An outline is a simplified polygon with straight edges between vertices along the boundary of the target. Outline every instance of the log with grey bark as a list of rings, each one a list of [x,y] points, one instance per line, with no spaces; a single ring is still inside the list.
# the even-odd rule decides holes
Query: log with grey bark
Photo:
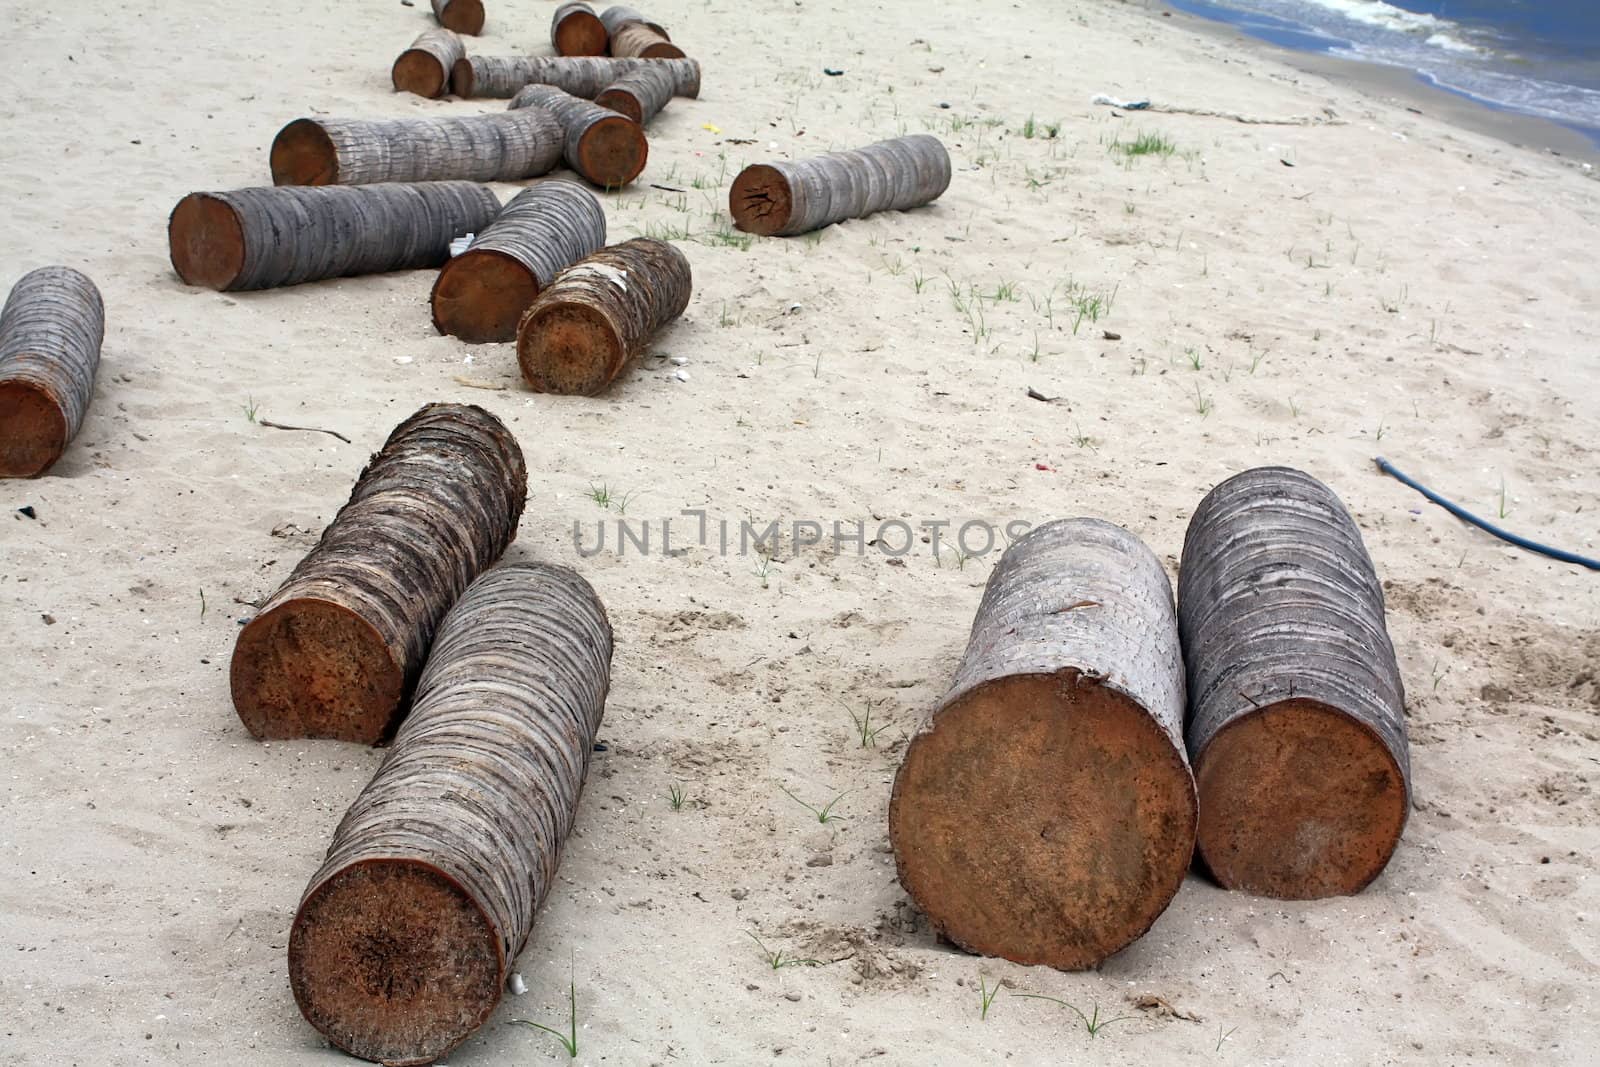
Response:
[[[347,185],[448,180],[509,181],[544,175],[561,162],[565,136],[554,115],[537,107],[516,111],[456,117],[381,120],[297,119],[282,129],[273,142],[269,159],[274,182],[279,185]]]
[[[485,15],[482,0],[432,0],[432,8],[436,18],[441,26],[458,33],[470,35],[477,35],[481,33],[485,22]]]
[[[662,64],[669,61],[655,61],[657,65],[641,67],[621,77],[602,90],[594,100],[598,105],[618,112],[642,125],[647,123],[667,105],[674,95],[675,86],[673,77]]]
[[[357,1056],[387,1064],[431,1064],[486,1022],[499,1000],[513,962],[529,940],[537,910],[551,890],[564,842],[572,828],[608,690],[612,635],[603,605],[589,584],[570,569],[518,562],[494,567],[474,582],[443,620],[417,689],[415,705],[381,766],[341,820],[327,854],[302,898],[289,937],[288,972],[295,999],[306,1019],[332,1043]]]
[[[944,193],[951,179],[951,160],[942,143],[930,135],[918,134],[876,143],[858,150],[844,151],[804,160],[750,165],[740,172],[730,189],[730,210],[739,229],[761,235],[795,235],[886,210],[906,210],[929,203]]]
[[[600,13],[599,18],[608,34],[614,35],[625,26],[631,23],[641,24],[659,36],[670,40],[670,35],[663,25],[651,20],[637,10],[624,5],[613,5],[606,8]]]
[[[952,690],[908,749],[893,786],[888,824],[901,882],[938,931],[970,951],[1066,969],[1093,967],[1146,932],[1176,894],[1191,860],[1195,838],[1196,796],[1182,741],[1184,682],[1170,583],[1155,554],[1127,530],[1093,518],[1047,522],[1012,543],[989,578]]]
[[[515,538],[526,495],[527,472],[517,440],[498,418],[479,407],[430,403],[399,425],[359,477],[350,496],[316,544],[238,635],[229,676],[235,709],[250,732],[258,738],[330,738],[374,744],[388,736],[403,715],[438,622],[475,577],[496,561]]]
[[[693,287],[690,266],[683,254],[671,244],[643,237],[604,249],[564,271],[535,299],[519,325],[517,335],[518,360],[525,380],[535,391],[595,396],[614,380],[657,330],[684,313]]]
[[[609,36],[605,26],[590,5],[579,0],[572,0],[558,6],[553,16],[551,26],[551,42],[558,56],[602,56],[606,54]]]
[[[56,266],[33,269],[14,285],[0,314],[0,477],[32,477],[46,472],[61,456],[82,425],[90,402],[104,334],[104,304],[98,289],[88,277],[68,267]]]
[[[524,87],[510,103],[512,111],[532,108],[549,111],[561,126],[565,140],[565,158],[568,166],[590,182],[609,189],[626,185],[640,174],[647,162],[648,144],[641,125],[622,115],[551,86],[532,84]]]
[[[536,184],[518,194],[463,253],[450,259],[441,270],[431,295],[433,321],[440,332],[471,342],[513,341],[521,315],[558,272],[604,246],[606,231],[604,210],[593,194],[576,182],[552,180]]]
[[[491,188],[471,182],[426,182],[348,187],[275,187],[191,194],[178,203],[169,222],[170,255],[175,270],[187,284],[222,290],[247,290],[292,285],[326,278],[440,266],[448,257],[453,238],[483,229],[501,207]]]
[[[1317,479],[1293,468],[1267,467],[1246,471],[1216,486],[1200,504],[1187,530],[1179,582],[1179,615],[1188,669],[1190,700],[1188,745],[1200,792],[1199,852],[1223,886],[1277,898],[1306,899],[1358,892],[1382,871],[1399,842],[1409,812],[1410,778],[1403,687],[1386,627],[1382,589],[1356,524],[1335,494]]]
[[[664,35],[644,23],[631,21],[621,25],[616,31],[611,33],[609,45],[613,55],[619,57],[634,57],[646,59],[685,59],[686,53]]]
[[[574,56],[539,57],[470,56],[457,62],[452,73],[452,88],[455,95],[465,98],[513,98],[523,88],[532,84],[550,85],[585,99],[592,99],[623,76],[643,67],[660,67],[672,75],[675,96],[697,97],[700,91],[701,69],[698,61],[690,59],[649,60],[630,58]]]
[[[450,30],[436,27],[423,32],[397,59],[392,69],[392,81],[396,91],[405,91],[429,98],[441,97],[449,88],[451,73],[456,62],[464,57],[465,51],[459,36]]]

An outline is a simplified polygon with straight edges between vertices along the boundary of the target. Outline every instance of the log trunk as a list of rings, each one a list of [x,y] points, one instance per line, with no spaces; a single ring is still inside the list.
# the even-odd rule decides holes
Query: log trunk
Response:
[[[640,124],[605,108],[547,85],[528,85],[519,92],[509,105],[513,111],[534,108],[550,112],[561,126],[565,137],[565,156],[568,166],[593,184],[609,189],[626,185],[640,174],[647,162],[648,144]]]
[[[410,47],[397,58],[392,70],[392,79],[395,90],[409,92],[428,98],[440,97],[448,90],[453,66],[466,55],[464,47],[457,33],[441,28],[431,28],[419,36]]]
[[[622,5],[613,5],[603,10],[599,17],[609,36],[613,35],[630,23],[642,24],[660,37],[670,40],[670,34],[663,26],[650,20],[636,10]]]
[[[1200,504],[1187,530],[1180,573],[1179,612],[1189,678],[1190,714],[1187,739],[1200,793],[1199,853],[1215,877],[1226,887],[1288,900],[1356,893],[1378,876],[1398,845],[1409,811],[1410,781],[1403,687],[1385,622],[1382,590],[1356,524],[1332,491],[1308,474],[1287,468],[1265,467],[1244,472],[1218,485]]]
[[[701,69],[698,61],[690,59],[656,60],[604,57],[500,57],[470,56],[456,63],[452,75],[453,93],[463,98],[513,98],[525,87],[532,84],[551,85],[583,99],[592,99],[623,76],[642,67],[660,67],[672,74],[675,96],[697,97],[700,91]]]
[[[518,322],[535,297],[561,270],[605,246],[606,226],[604,211],[594,195],[576,182],[553,180],[537,184],[520,192],[462,254],[448,261],[439,274],[431,296],[433,321],[440,332],[471,342],[510,341],[516,338]]]
[[[12,289],[0,315],[0,477],[32,477],[48,471],[80,429],[90,402],[104,334],[104,305],[98,289],[88,277],[68,267],[44,267],[25,274]]]
[[[952,165],[943,144],[931,135],[919,134],[880,142],[858,150],[845,151],[800,161],[750,165],[740,172],[730,189],[730,210],[739,229],[760,235],[793,235],[807,232],[847,219],[864,217],[883,210],[907,210],[936,200],[949,186]]]
[[[1196,795],[1182,745],[1184,682],[1169,580],[1155,556],[1131,533],[1097,519],[1070,519],[1041,525],[1012,544],[990,576],[953,689],[908,749],[892,791],[888,826],[902,884],[940,932],[969,951],[1070,970],[1093,967],[1146,932],[1176,894],[1190,863],[1195,839]]]
[[[551,23],[551,42],[559,56],[602,56],[606,54],[609,37],[607,30],[591,6],[578,0],[561,4],[556,10]]]
[[[389,735],[401,716],[439,620],[475,577],[498,559],[515,537],[526,496],[526,467],[515,437],[496,417],[479,407],[431,403],[399,425],[362,473],[349,498],[314,547],[238,637],[231,665],[232,697],[241,720],[257,738],[331,738],[374,744]]]
[[[222,290],[262,289],[343,276],[439,266],[448,258],[451,239],[484,228],[495,216],[500,204],[489,187],[463,181],[326,188],[281,187],[191,194],[178,203],[169,221],[169,244],[174,269],[187,284]]]
[[[460,34],[475,35],[481,34],[485,21],[485,14],[481,0],[432,0],[432,7],[436,18],[441,26]]]
[[[543,175],[560,164],[565,137],[554,116],[539,108],[526,108],[519,111],[458,117],[371,120],[298,119],[282,129],[273,142],[270,160],[275,185],[348,185],[449,180],[512,181]]]
[[[686,53],[666,37],[645,24],[638,22],[627,22],[610,36],[610,48],[615,57],[630,57],[656,60],[685,58]]]
[[[595,99],[598,105],[617,112],[642,125],[647,123],[667,105],[674,95],[675,85],[673,75],[662,65],[653,65],[639,68],[623,76],[604,89]]]
[[[386,759],[337,827],[325,861],[310,881],[290,931],[288,970],[295,999],[306,1019],[332,1043],[357,1056],[387,1064],[431,1064],[488,1020],[500,998],[509,967],[528,940],[537,910],[551,888],[564,842],[572,827],[608,691],[612,636],[603,605],[587,582],[566,568],[521,562],[493,568],[475,582],[445,618],[417,690],[416,703]]]
[[[687,307],[692,287],[690,264],[680,251],[668,243],[640,237],[602,250],[562,272],[532,303],[517,329],[518,360],[525,380],[535,391],[565,394],[596,395],[615,379],[658,329],[680,316]]]

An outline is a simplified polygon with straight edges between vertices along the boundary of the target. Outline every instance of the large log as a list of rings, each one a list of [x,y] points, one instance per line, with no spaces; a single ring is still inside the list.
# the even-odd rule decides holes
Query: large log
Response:
[[[430,403],[399,425],[359,477],[349,499],[290,576],[239,634],[231,663],[231,694],[240,719],[257,738],[332,738],[373,744],[388,736],[399,721],[439,620],[475,577],[497,560],[515,538],[526,495],[526,466],[515,438],[499,419],[479,407]]]
[[[1047,522],[1011,544],[990,577],[953,687],[926,728],[910,744],[891,793],[889,828],[901,882],[939,932],[970,951],[1065,969],[1093,967],[1149,930],[1183,882],[1195,841],[1196,797],[1182,742],[1184,683],[1170,584],[1157,558],[1131,533],[1098,519]]]
[[[585,99],[592,99],[620,78],[642,67],[660,67],[672,74],[675,96],[698,97],[701,83],[701,69],[698,61],[690,59],[648,60],[644,59],[582,56],[542,57],[469,56],[456,63],[452,75],[452,92],[463,98],[513,98],[526,86],[532,84],[550,85]]]
[[[590,5],[579,0],[571,0],[557,7],[551,22],[551,43],[559,56],[602,56],[606,54],[609,37],[607,30]]]
[[[539,107],[470,116],[387,120],[298,119],[283,128],[273,142],[269,159],[275,185],[347,185],[448,180],[509,181],[544,175],[561,162],[565,136],[555,117]]]
[[[1358,892],[1382,871],[1399,842],[1409,812],[1410,780],[1403,687],[1385,622],[1382,588],[1354,521],[1329,487],[1299,470],[1268,466],[1241,473],[1215,487],[1199,505],[1186,534],[1179,584],[1179,615],[1188,669],[1190,704],[1188,743],[1200,794],[1199,852],[1221,885],[1271,897],[1309,899]]]
[[[549,285],[559,271],[605,246],[606,219],[599,201],[584,187],[572,181],[553,180],[537,184],[519,193],[463,253],[449,260],[440,272],[431,295],[432,318],[439,331],[472,342],[515,340],[519,320],[541,290]]]
[[[614,380],[657,330],[684,313],[692,290],[691,265],[676,247],[654,239],[638,238],[600,251],[562,272],[530,305],[517,330],[518,360],[525,380],[535,391],[595,396]]]
[[[0,477],[34,477],[47,471],[60,457],[81,426],[90,402],[104,334],[104,304],[98,289],[88,277],[68,267],[54,266],[32,270],[14,285],[0,314]]]
[[[610,35],[610,48],[614,56],[660,60],[685,58],[686,53],[663,35],[642,22],[626,22]]]
[[[189,194],[176,206],[169,223],[170,256],[176,272],[188,284],[222,290],[247,290],[292,285],[324,278],[440,266],[448,257],[452,238],[481,230],[493,219],[501,206],[489,187],[464,181],[329,188],[283,187]]]
[[[405,91],[429,98],[441,97],[449,87],[451,74],[455,63],[465,56],[464,46],[457,34],[447,29],[435,27],[423,32],[397,59],[392,69],[392,81],[396,91]]]
[[[295,998],[305,1018],[331,1042],[354,1055],[388,1064],[425,1064],[445,1055],[487,1020],[500,998],[510,966],[528,940],[537,910],[551,888],[564,842],[572,827],[608,690],[612,636],[603,605],[587,582],[566,568],[521,562],[494,567],[475,582],[445,618],[418,686],[415,706],[378,771],[340,822],[324,862],[302,897],[289,937],[288,971]]]
[[[607,33],[613,35],[630,23],[641,24],[661,37],[670,40],[670,35],[664,26],[649,19],[634,8],[623,5],[612,5],[601,12],[599,18]]]
[[[486,20],[482,0],[432,0],[432,8],[436,18],[441,26],[458,33],[470,35],[480,35]]]
[[[510,108],[514,110],[533,108],[549,111],[561,126],[565,137],[565,158],[568,166],[591,183],[608,189],[621,187],[634,180],[644,170],[648,155],[648,144],[641,125],[624,116],[551,86],[533,84],[524,87],[511,102]]]
[[[664,65],[667,61],[654,61],[652,65],[639,68],[622,76],[601,91],[594,100],[598,105],[615,111],[642,125],[647,123],[667,105],[675,94],[674,78]]]
[[[951,162],[943,144],[931,135],[918,134],[880,142],[858,150],[845,151],[799,161],[750,165],[740,172],[730,189],[730,210],[739,229],[761,235],[796,235],[848,219],[864,217],[883,210],[907,210],[936,200],[947,188],[951,178]]]

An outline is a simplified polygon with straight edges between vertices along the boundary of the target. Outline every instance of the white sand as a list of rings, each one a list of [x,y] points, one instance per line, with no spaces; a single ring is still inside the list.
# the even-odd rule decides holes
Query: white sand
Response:
[[[501,106],[393,96],[388,64],[428,21],[425,3],[4,3],[2,284],[51,261],[85,269],[105,291],[109,328],[94,406],[82,435],[48,478],[0,486],[0,645],[4,651],[0,1061],[39,1064],[339,1062],[297,1012],[285,978],[286,929],[335,823],[382,755],[335,743],[255,744],[232,714],[225,669],[240,619],[290,571],[393,425],[426,400],[476,401],[510,421],[529,455],[531,499],[513,555],[578,563],[609,604],[619,643],[603,739],[559,880],[517,967],[529,984],[450,1063],[555,1063],[555,1041],[508,1021],[564,1019],[569,963],[579,995],[581,1062],[619,1064],[1585,1062],[1599,1045],[1599,601],[1593,574],[1517,551],[1470,530],[1371,468],[1377,452],[1483,513],[1534,536],[1594,554],[1600,482],[1599,186],[1575,165],[1459,131],[1118,4],[958,5],[656,1],[651,10],[706,67],[703,99],[675,102],[651,128],[652,160],[640,184],[607,201],[613,239],[687,224],[697,293],[656,351],[687,357],[687,383],[654,358],[592,402],[522,392],[510,345],[464,346],[430,327],[427,271],[228,296],[183,287],[166,261],[165,217],[185,192],[265,183],[269,139],[292,117],[467,113]],[[1090,975],[967,957],[935,943],[896,885],[884,818],[898,753],[949,681],[993,556],[967,561],[782,547],[763,581],[756,559],[707,551],[577,560],[571,527],[608,515],[585,495],[592,482],[632,494],[626,518],[658,524],[689,506],[732,521],[1111,518],[1142,535],[1174,568],[1189,511],[1220,478],[1264,462],[1300,465],[1334,486],[1358,517],[1389,592],[1390,624],[1409,691],[1417,810],[1389,870],[1361,897],[1293,905],[1226,893],[1193,876],[1149,935]],[[740,165],[932,129],[950,144],[957,176],[938,206],[741,249],[705,243]],[[489,0],[491,32],[474,51],[544,50],[551,2]],[[1336,115],[1341,125],[1275,126],[1180,115],[1121,116],[1087,102],[1096,91],[1263,117]],[[1132,1017],[1089,1039],[1067,1009],[1002,995],[979,1021],[979,980]],[[1106,143],[1147,130],[1168,136],[1180,154],[1123,164]],[[1110,316],[1075,331],[1063,285],[1116,294]],[[857,747],[846,710],[871,701],[891,726],[876,750]],[[1019,299],[982,304],[980,342],[949,288],[990,293],[1009,282]],[[258,427],[243,414],[251,399],[267,419],[340,430],[356,442]],[[745,932],[789,953],[840,962],[772,971]],[[778,788],[815,800],[849,790],[824,828]],[[1203,1023],[1135,1011],[1135,994],[1156,994]],[[1062,124],[1056,140],[1019,136],[1028,115]],[[503,393],[461,387],[455,376],[507,383]],[[691,801],[675,814],[664,797],[676,781]]]

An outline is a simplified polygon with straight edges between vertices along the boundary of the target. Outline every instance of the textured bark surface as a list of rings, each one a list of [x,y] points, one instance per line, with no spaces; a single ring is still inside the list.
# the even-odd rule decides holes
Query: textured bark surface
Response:
[[[526,467],[516,439],[495,416],[475,406],[431,403],[399,425],[361,474],[349,498],[314,547],[238,636],[231,666],[232,696],[240,718],[256,738],[332,738],[373,744],[388,736],[401,716],[439,620],[476,576],[498,559],[515,537],[526,496]]]
[[[0,477],[31,477],[44,473],[56,462],[80,429],[90,402],[104,334],[104,304],[96,285],[82,273],[65,266],[37,268],[22,277],[13,287],[0,314]]]
[[[928,727],[912,741],[896,777],[890,805],[890,831],[901,882],[938,930],[969,951],[1074,970],[1094,966],[1147,931],[1181,885],[1193,852],[1196,796],[1182,746],[1184,683],[1170,584],[1157,558],[1132,533],[1096,519],[1071,519],[1039,526],[1010,546],[989,579],[955,683]]]
[[[436,18],[441,26],[460,34],[477,35],[481,33],[485,22],[485,13],[481,0],[432,0],[432,7]]]
[[[222,290],[252,290],[343,276],[439,266],[449,257],[449,241],[462,234],[481,231],[495,216],[501,206],[491,188],[467,181],[326,188],[283,187],[191,194],[178,203],[169,222],[170,255],[176,272],[187,284]]]
[[[551,43],[559,56],[602,56],[606,54],[609,36],[605,27],[590,5],[579,0],[562,4],[555,10],[551,26]]]
[[[541,109],[550,112],[560,124],[565,136],[565,158],[569,167],[590,182],[608,189],[626,185],[640,174],[647,162],[648,144],[641,125],[611,110],[551,86],[532,84],[521,89],[509,105],[512,110]]]
[[[675,94],[675,80],[663,63],[640,67],[616,80],[600,92],[596,99],[598,105],[615,111],[642,125],[648,122],[666,106]]]
[[[608,690],[612,635],[603,606],[588,582],[563,567],[522,563],[498,566],[477,579],[445,618],[417,689],[415,706],[377,773],[340,822],[325,860],[302,899],[289,939],[289,976],[297,1003],[307,1020],[335,1045],[365,1059],[397,1064],[426,1064],[450,1051],[488,1018],[499,999],[511,964],[528,940],[537,909],[551,888],[564,842],[572,827]]]
[[[666,37],[648,25],[638,22],[626,22],[610,35],[610,48],[614,56],[657,60],[685,58],[685,52]]]
[[[608,34],[614,34],[630,23],[642,24],[661,37],[670,40],[670,35],[664,26],[651,20],[635,9],[622,5],[613,5],[604,9],[599,17]]]
[[[690,59],[653,60],[606,57],[500,57],[470,56],[456,63],[452,75],[453,93],[464,98],[513,98],[528,84],[551,85],[580,98],[593,99],[608,86],[627,74],[642,67],[657,66],[668,71],[673,79],[675,96],[697,97],[700,91],[701,69],[698,61]]]
[[[555,168],[561,160],[565,136],[555,117],[539,107],[501,113],[456,117],[373,120],[299,119],[282,128],[271,148],[271,170],[276,185],[343,185],[450,180],[511,181],[542,175]]]
[[[951,162],[942,142],[930,135],[918,134],[880,142],[858,150],[850,150],[799,161],[751,165],[739,173],[730,189],[730,210],[739,229],[762,235],[796,235],[847,219],[864,217],[883,210],[905,210],[929,203],[944,193],[951,179]]]
[[[680,251],[668,243],[640,237],[600,251],[560,274],[536,299],[523,318],[517,332],[518,359],[526,382],[536,391],[569,394],[596,395],[612,382],[659,328],[680,316],[687,306],[692,288],[691,266]]]
[[[425,31],[397,59],[392,70],[392,81],[396,91],[406,91],[430,98],[442,97],[449,88],[450,78],[455,63],[465,56],[464,46],[457,34],[449,30],[435,27]]]
[[[1409,812],[1410,780],[1403,688],[1385,623],[1383,593],[1358,528],[1333,491],[1309,475],[1286,467],[1249,469],[1217,486],[1199,505],[1186,534],[1179,585],[1180,621],[1188,670],[1190,701],[1188,743],[1201,795],[1200,853],[1223,886],[1278,898],[1305,899],[1358,892],[1381,872],[1398,843]]]
[[[519,193],[462,254],[449,260],[441,271],[431,295],[433,321],[438,330],[470,342],[510,341],[515,338],[519,321],[540,290],[549,285],[559,271],[605,246],[606,231],[605,213],[595,196],[576,182],[553,180],[537,184]]]

